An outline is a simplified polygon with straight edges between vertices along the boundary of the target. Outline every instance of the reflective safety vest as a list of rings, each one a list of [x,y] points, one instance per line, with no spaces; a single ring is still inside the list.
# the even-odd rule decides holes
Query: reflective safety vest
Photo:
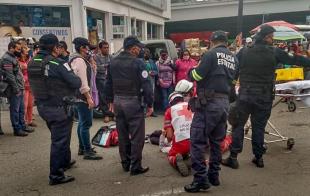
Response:
[[[190,138],[190,129],[193,117],[193,113],[189,110],[188,109],[188,103],[186,102],[181,102],[171,107],[171,109],[172,125],[174,130],[175,142],[179,142]]]

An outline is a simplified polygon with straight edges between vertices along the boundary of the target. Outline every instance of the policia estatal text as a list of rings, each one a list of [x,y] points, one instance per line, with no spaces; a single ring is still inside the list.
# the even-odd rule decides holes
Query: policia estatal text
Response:
[[[219,175],[221,156],[220,144],[224,139],[226,135],[226,125],[229,103],[229,96],[236,67],[238,62],[234,55],[227,49],[227,37],[224,31],[215,31],[211,37],[211,43],[213,47],[209,52],[204,55],[200,64],[197,68],[193,69],[189,72],[189,78],[193,81],[197,81],[197,93],[198,97],[190,100],[190,107],[195,112],[190,131],[192,168],[194,171],[194,180],[191,184],[184,187],[185,191],[190,192],[197,192],[201,190],[205,190],[210,188],[210,183],[214,186],[220,186]],[[207,148],[208,143],[210,143],[210,148],[209,169],[207,170],[206,160],[204,155]]]

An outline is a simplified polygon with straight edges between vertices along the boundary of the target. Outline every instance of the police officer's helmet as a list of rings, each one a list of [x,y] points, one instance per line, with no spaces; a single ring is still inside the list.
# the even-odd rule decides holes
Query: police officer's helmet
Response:
[[[173,105],[173,103],[176,99],[180,99],[184,98],[183,95],[178,92],[174,92],[170,94],[168,98],[169,101],[169,105]]]
[[[39,40],[40,47],[41,46],[54,46],[59,44],[59,41],[56,35],[52,34],[46,34],[42,36]]]
[[[183,94],[189,93],[190,91],[193,87],[194,86],[193,83],[188,81],[184,79],[183,79],[179,81],[176,86],[175,89],[176,92]]]
[[[211,41],[217,41],[228,42],[228,38],[226,34],[227,33],[221,30],[219,30],[214,32],[213,32],[210,38]]]

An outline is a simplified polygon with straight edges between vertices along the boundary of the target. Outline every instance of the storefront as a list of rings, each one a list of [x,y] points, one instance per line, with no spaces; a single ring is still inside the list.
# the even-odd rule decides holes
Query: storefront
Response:
[[[41,0],[43,1],[29,0],[20,1],[16,0],[10,0],[0,4],[0,37],[13,35],[16,36],[33,37],[39,39],[43,34],[50,33],[56,34],[60,40],[66,41],[71,50],[71,43],[73,38],[80,36],[88,38],[93,45],[97,44],[101,40],[107,40],[111,45],[111,52],[117,51],[122,45],[123,39],[129,35],[136,35],[140,40],[155,39],[160,39],[164,38],[163,27],[165,20],[169,19],[171,15],[170,10],[170,0],[159,0],[155,1],[151,0],[120,1],[116,0]]]
[[[67,42],[71,42],[72,38],[69,7],[61,7],[53,6],[55,7],[45,6],[11,5],[0,5],[0,24],[0,37],[9,36],[22,36],[27,38],[32,37],[37,40],[44,34],[48,33],[52,33],[56,35],[59,39]]]
[[[88,38],[91,44],[96,45],[98,44],[100,40],[102,40],[106,39],[105,20],[105,14],[106,13],[93,10],[91,10],[87,9],[87,22]]]

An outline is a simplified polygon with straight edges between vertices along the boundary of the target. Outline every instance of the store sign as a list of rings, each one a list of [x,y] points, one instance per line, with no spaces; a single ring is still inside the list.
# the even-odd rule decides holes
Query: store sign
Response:
[[[67,27],[21,27],[22,32],[22,36],[26,38],[31,37],[35,38],[38,41],[42,35],[51,33],[57,36],[59,40],[60,41],[64,41],[67,43],[69,52],[70,51],[72,51],[72,41],[71,28]]]

